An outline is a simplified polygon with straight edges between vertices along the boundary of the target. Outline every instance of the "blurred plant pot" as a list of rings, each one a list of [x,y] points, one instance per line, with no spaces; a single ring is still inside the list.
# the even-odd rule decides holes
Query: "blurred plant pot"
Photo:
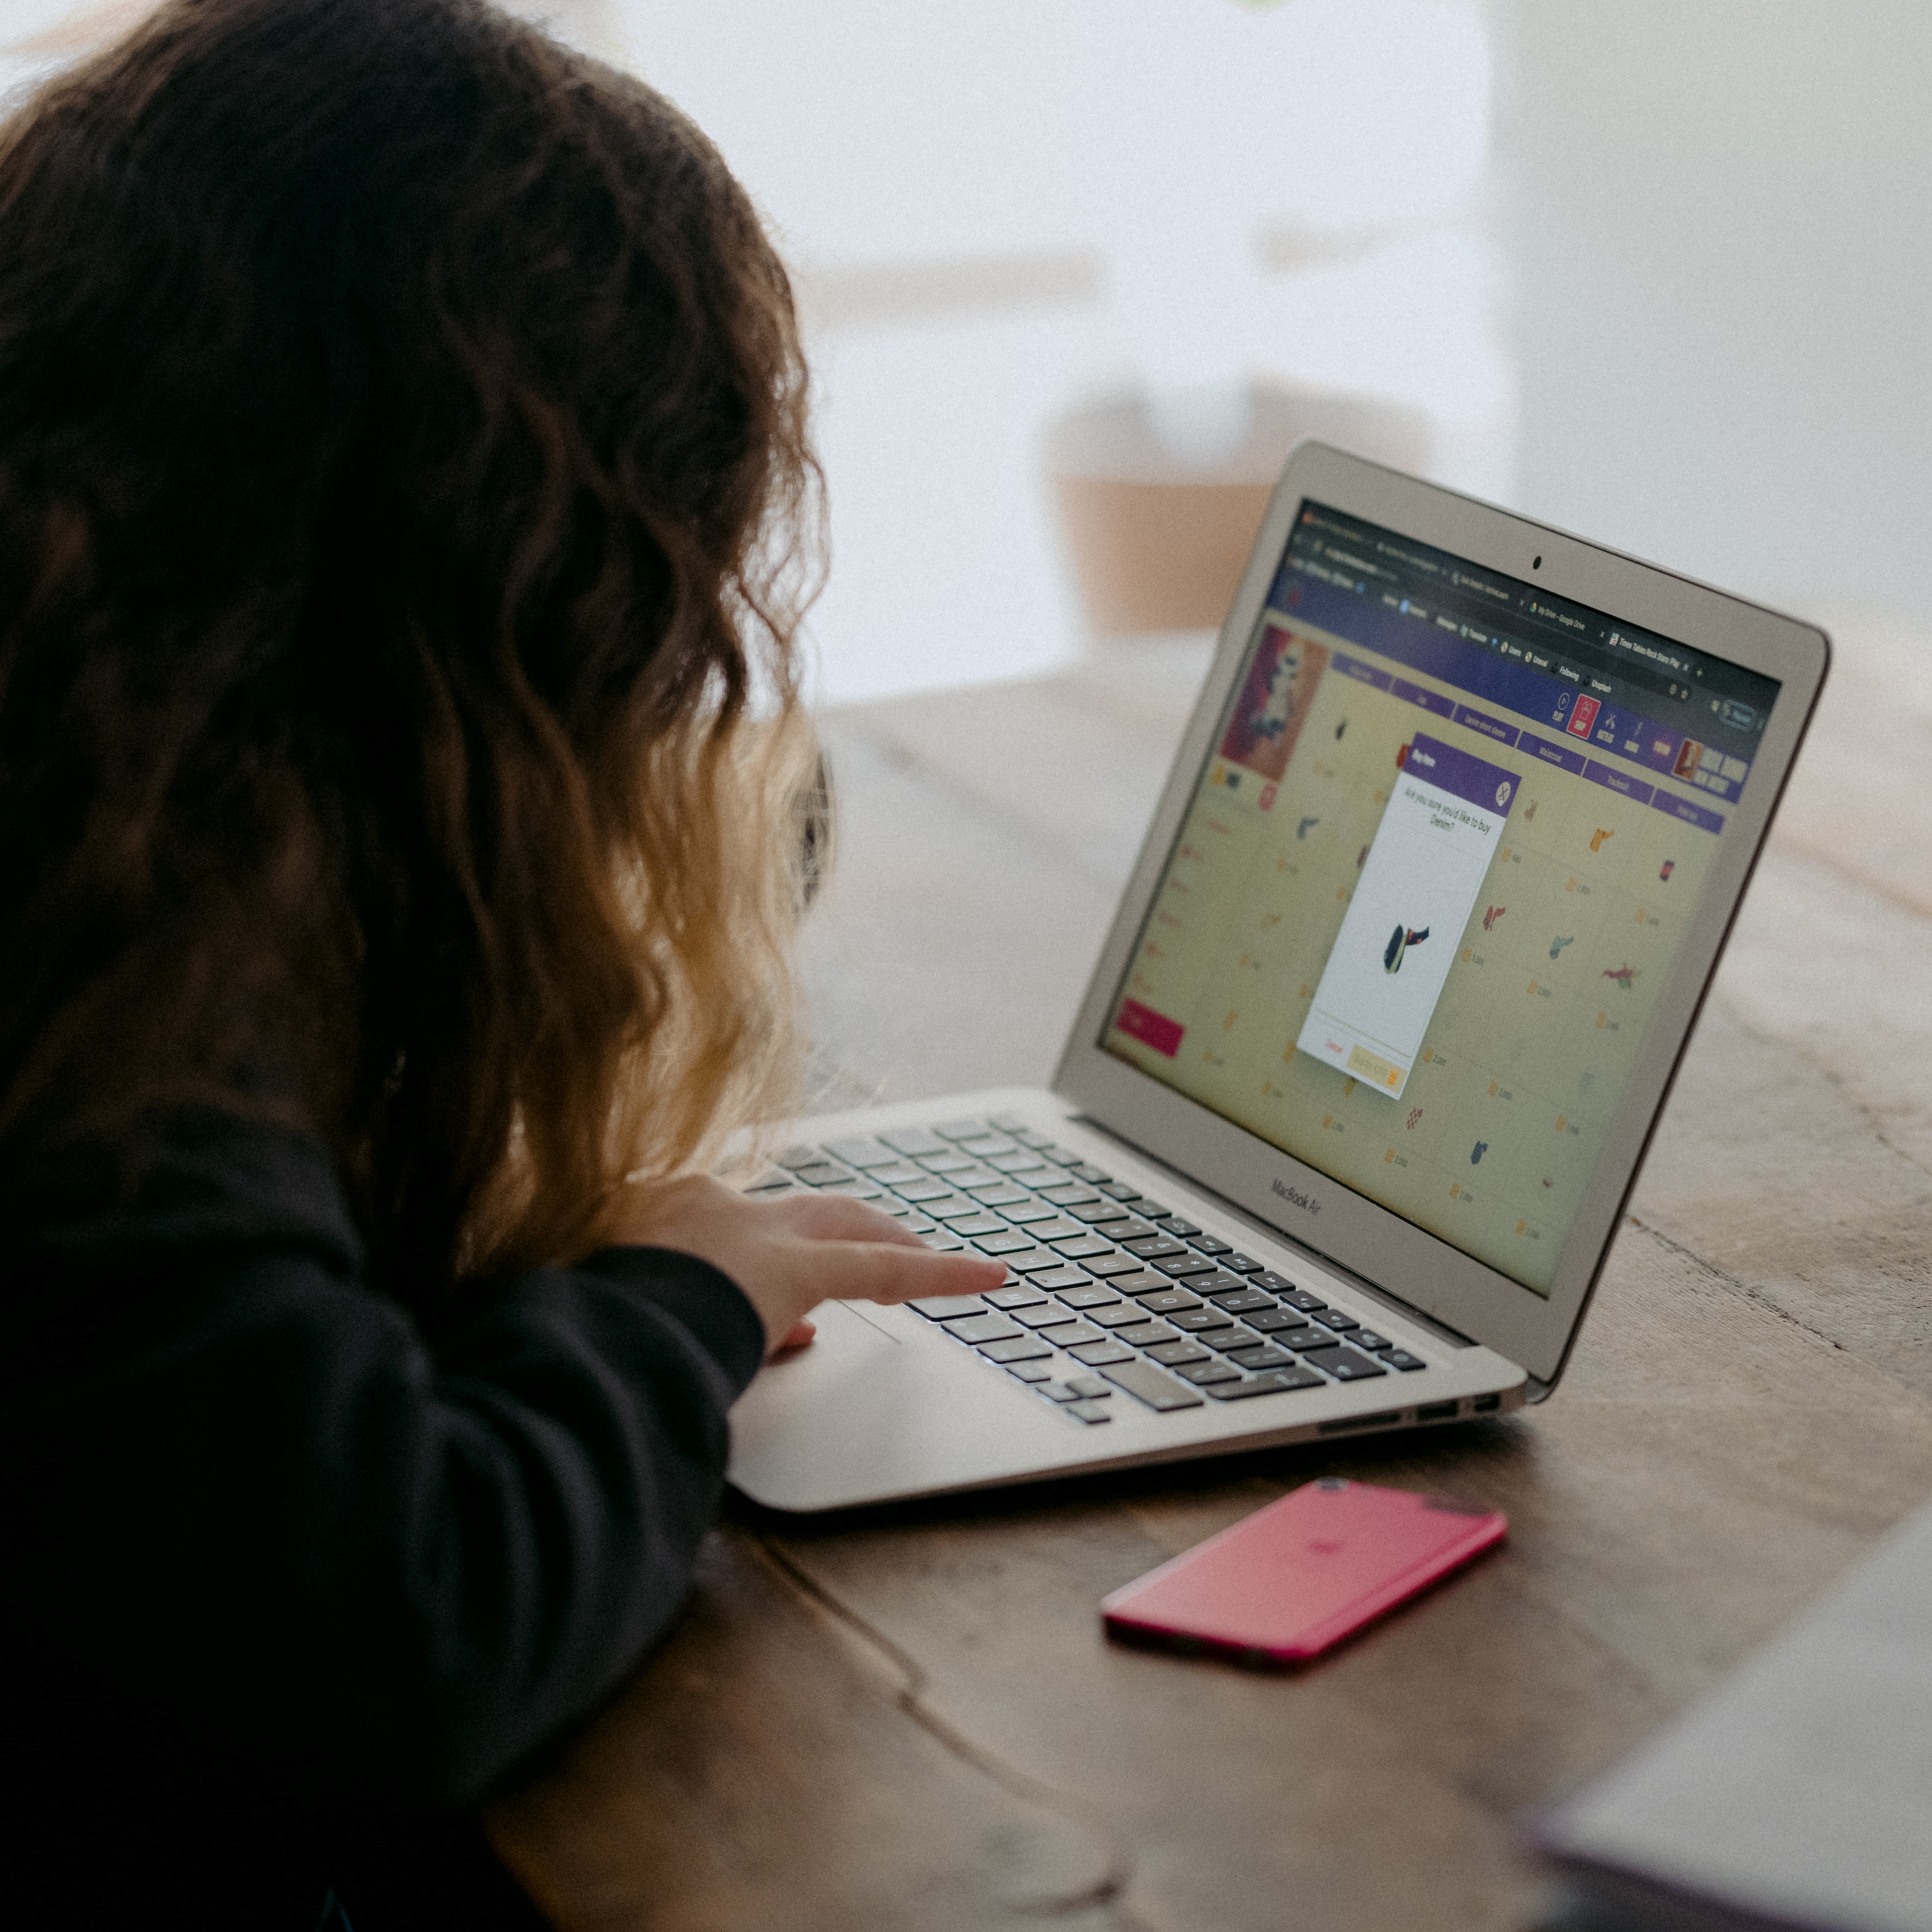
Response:
[[[1277,383],[1256,385],[1233,413],[1239,440],[1222,454],[1207,458],[1177,452],[1171,411],[1157,418],[1143,392],[1120,392],[1067,413],[1048,426],[1045,454],[1064,532],[1092,632],[1098,637],[1219,628],[1227,613],[1274,484],[1292,448],[1311,436],[1400,470],[1426,470],[1433,438],[1426,411],[1390,399]]]

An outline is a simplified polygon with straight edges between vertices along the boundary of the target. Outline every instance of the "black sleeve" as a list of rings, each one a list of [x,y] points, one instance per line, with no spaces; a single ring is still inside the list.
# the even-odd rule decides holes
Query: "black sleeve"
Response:
[[[362,1280],[363,1257],[324,1149],[302,1137],[232,1125],[172,1141],[127,1209],[106,1214],[94,1202],[16,1209],[0,1316],[0,1504],[7,1512],[10,1656],[39,1656],[179,1721],[183,1737],[287,1769],[324,1800],[413,1807],[464,1804],[610,1688],[674,1615],[720,1496],[727,1451],[726,1410],[759,1365],[763,1329],[742,1294],[706,1263],[662,1250],[610,1249],[575,1268],[532,1273],[486,1294],[433,1336]]]

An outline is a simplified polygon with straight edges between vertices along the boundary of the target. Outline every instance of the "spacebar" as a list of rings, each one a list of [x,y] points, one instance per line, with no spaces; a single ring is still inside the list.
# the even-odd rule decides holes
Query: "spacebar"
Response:
[[[1105,1378],[1157,1412],[1204,1406],[1203,1396],[1152,1366],[1137,1361],[1102,1367],[1099,1371]]]

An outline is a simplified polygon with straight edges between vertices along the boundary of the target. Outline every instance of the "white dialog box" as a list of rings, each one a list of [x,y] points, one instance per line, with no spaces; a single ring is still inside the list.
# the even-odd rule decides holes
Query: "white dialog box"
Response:
[[[1363,866],[1354,894],[1319,981],[1296,1047],[1390,1097],[1399,1097],[1412,1068],[1502,831],[1516,789],[1516,774],[1419,734],[1414,739]]]

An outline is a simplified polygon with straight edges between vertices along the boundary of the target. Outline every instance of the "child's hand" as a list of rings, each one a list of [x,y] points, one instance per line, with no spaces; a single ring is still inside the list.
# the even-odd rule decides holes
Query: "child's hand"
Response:
[[[613,1231],[618,1243],[661,1246],[698,1256],[729,1276],[752,1303],[764,1324],[770,1353],[804,1345],[815,1331],[803,1316],[825,1299],[862,1299],[890,1304],[926,1296],[968,1295],[996,1288],[1006,1276],[1004,1262],[976,1256],[935,1253],[889,1216],[862,1203],[839,1196],[796,1196],[767,1202],[750,1198],[708,1177],[697,1176],[637,1192]]]

